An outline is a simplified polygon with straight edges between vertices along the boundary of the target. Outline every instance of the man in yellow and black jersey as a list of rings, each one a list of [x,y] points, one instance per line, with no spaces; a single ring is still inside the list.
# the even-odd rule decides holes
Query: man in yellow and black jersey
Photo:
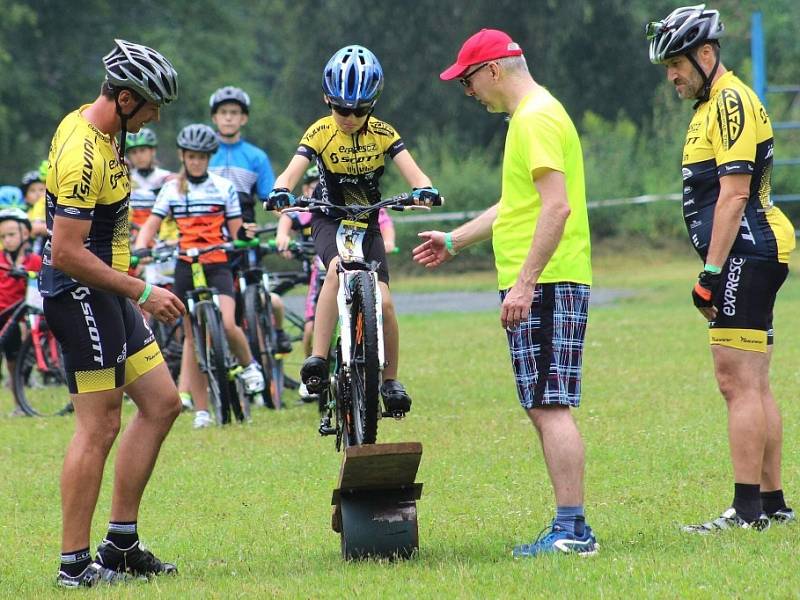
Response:
[[[709,337],[718,385],[727,403],[729,436],[735,481],[733,505],[714,521],[684,527],[686,532],[703,534],[732,527],[766,529],[772,524],[795,520],[795,513],[785,505],[781,480],[782,419],[769,385],[769,367],[773,346],[773,306],[779,289],[787,276],[789,256],[794,247],[794,228],[782,212],[771,203],[770,188],[774,139],[769,118],[757,95],[721,63],[719,39],[724,31],[718,12],[701,5],[676,9],[663,20],[647,25],[651,62],[665,65],[667,77],[681,98],[695,100],[695,113],[687,133],[682,160],[684,217],[692,243],[705,264],[692,293],[694,304],[709,322]]]
[[[160,106],[177,98],[177,75],[170,62],[151,48],[116,39],[114,48],[103,60],[106,74],[99,98],[64,117],[51,142],[46,186],[48,239],[45,245],[40,282],[46,319],[61,345],[68,384],[77,422],[76,432],[68,448],[61,479],[63,529],[61,564],[56,584],[65,587],[77,587],[124,579],[129,575],[144,576],[177,572],[174,565],[163,563],[139,545],[137,529],[139,505],[162,442],[181,408],[177,390],[139,306],[162,321],[172,322],[184,312],[181,301],[170,292],[127,275],[130,260],[128,211],[130,180],[114,136],[119,132],[124,145],[126,130],[137,132],[146,122],[158,120]],[[109,529],[93,561],[89,550],[91,522],[107,456],[119,431],[123,389],[139,408],[122,436],[117,453]]]

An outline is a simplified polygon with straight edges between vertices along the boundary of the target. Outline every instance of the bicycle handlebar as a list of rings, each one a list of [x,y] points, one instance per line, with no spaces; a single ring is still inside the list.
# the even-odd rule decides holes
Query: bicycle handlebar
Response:
[[[366,217],[370,214],[384,208],[400,211],[409,210],[430,210],[430,206],[414,204],[413,195],[406,192],[388,198],[371,205],[337,205],[323,199],[299,197],[295,206],[283,209],[281,213],[298,212],[306,212],[319,213],[331,211],[340,213],[344,216],[358,220]],[[440,203],[434,206],[442,206],[446,199],[439,197]]]

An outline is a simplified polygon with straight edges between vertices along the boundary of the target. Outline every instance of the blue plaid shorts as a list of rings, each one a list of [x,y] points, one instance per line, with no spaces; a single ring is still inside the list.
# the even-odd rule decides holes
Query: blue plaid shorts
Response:
[[[536,285],[530,314],[526,320],[507,334],[512,363],[520,403],[525,410],[550,405],[578,407],[580,403],[582,359],[587,321],[590,289],[587,285],[565,282]],[[504,290],[500,292],[501,301],[509,290]]]

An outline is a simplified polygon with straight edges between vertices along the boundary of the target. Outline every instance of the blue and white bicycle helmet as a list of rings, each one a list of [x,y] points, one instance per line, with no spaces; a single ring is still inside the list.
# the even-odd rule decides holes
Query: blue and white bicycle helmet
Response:
[[[0,210],[7,209],[20,209],[25,210],[26,205],[23,199],[21,190],[18,187],[9,185],[0,186]]]
[[[357,45],[350,45],[339,50],[332,56],[324,68],[322,85],[324,93],[334,104],[347,108],[355,108],[374,105],[382,90],[384,82],[383,70],[376,56],[367,48]]]

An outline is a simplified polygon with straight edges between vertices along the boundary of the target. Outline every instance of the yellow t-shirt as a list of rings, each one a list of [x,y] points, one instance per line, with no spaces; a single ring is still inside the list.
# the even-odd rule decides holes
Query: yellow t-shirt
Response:
[[[536,169],[547,168],[564,173],[568,201],[571,210],[560,242],[539,278],[538,283],[570,282],[591,285],[590,240],[581,145],[574,125],[562,105],[545,88],[538,88],[524,98],[510,119],[506,140],[502,172],[502,190],[497,216],[493,225],[493,242],[499,289],[513,288],[529,252],[542,204],[541,198],[534,184],[533,173]]]

